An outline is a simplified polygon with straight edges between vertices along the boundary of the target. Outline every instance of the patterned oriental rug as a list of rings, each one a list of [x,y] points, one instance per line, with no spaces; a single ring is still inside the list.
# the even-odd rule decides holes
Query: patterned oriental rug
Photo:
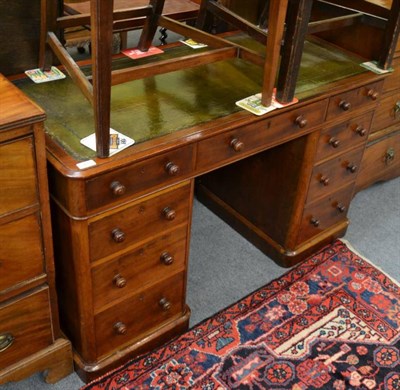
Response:
[[[161,348],[130,362],[86,386],[84,390],[117,389],[123,390],[140,389],[197,389],[208,390],[239,389],[243,390],[268,389],[282,390],[325,389],[345,390],[350,389],[400,389],[400,285],[353,251],[342,240],[336,242],[309,258],[283,276],[208,319]]]

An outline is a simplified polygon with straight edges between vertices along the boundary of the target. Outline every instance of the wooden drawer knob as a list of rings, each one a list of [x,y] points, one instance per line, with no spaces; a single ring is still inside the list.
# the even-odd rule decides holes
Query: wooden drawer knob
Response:
[[[355,128],[356,133],[362,137],[363,137],[367,134],[367,130],[363,127],[361,126],[357,126],[356,130]]]
[[[122,243],[125,239],[125,233],[121,230],[118,228],[114,229],[113,229],[111,233],[112,237],[113,240],[117,243]]]
[[[175,219],[176,217],[176,211],[173,209],[169,207],[167,207],[163,209],[163,215],[166,220],[171,221]]]
[[[168,252],[163,252],[160,257],[161,262],[166,265],[172,265],[174,261],[174,257]]]
[[[127,332],[127,327],[124,323],[120,322],[118,322],[114,324],[114,330],[117,335],[125,335]]]
[[[118,288],[122,288],[126,287],[127,283],[127,280],[119,274],[117,274],[113,279],[113,281],[114,285]]]
[[[338,203],[337,206],[337,208],[340,213],[344,213],[347,209],[346,206],[340,203]]]
[[[180,170],[179,166],[173,163],[174,162],[170,162],[166,164],[165,169],[167,173],[171,176],[174,176],[178,174]]]
[[[356,172],[358,168],[357,165],[351,163],[349,164],[348,164],[346,168],[350,173],[354,173]]]
[[[343,111],[347,111],[350,110],[351,106],[351,103],[344,100],[343,100],[339,102],[339,106]]]
[[[334,137],[330,138],[328,142],[333,148],[337,148],[339,147],[341,142],[340,141],[340,140]]]
[[[324,186],[328,186],[330,181],[329,177],[325,176],[321,176],[320,181],[320,183],[324,185]]]
[[[236,152],[239,152],[243,150],[244,148],[244,144],[243,142],[236,138],[235,138],[231,140],[230,145],[232,149]]]
[[[306,118],[303,118],[305,117],[301,115],[299,116],[295,119],[295,123],[298,127],[303,128],[306,126],[307,126],[308,122]]]
[[[314,227],[318,227],[320,226],[320,222],[317,218],[313,217],[312,217],[310,221],[310,222]]]
[[[371,98],[371,100],[377,100],[377,99],[379,95],[379,93],[373,89],[370,89],[367,94],[367,96]]]
[[[162,298],[159,302],[159,304],[162,308],[165,312],[166,311],[170,310],[171,306],[171,304],[166,298]]]
[[[14,337],[11,333],[2,333],[4,334],[0,334],[0,353],[8,349],[13,343],[15,338]]]
[[[110,186],[110,188],[112,192],[115,196],[120,196],[126,193],[126,187],[118,181],[113,181]]]

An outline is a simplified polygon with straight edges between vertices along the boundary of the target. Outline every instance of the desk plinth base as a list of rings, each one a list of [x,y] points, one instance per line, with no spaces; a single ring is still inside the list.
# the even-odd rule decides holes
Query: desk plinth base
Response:
[[[284,247],[271,238],[264,232],[252,223],[244,216],[236,211],[203,185],[198,185],[196,193],[198,200],[217,215],[239,233],[279,265],[283,267],[292,267],[300,262],[337,238],[344,236],[349,224],[348,218],[336,224],[309,240],[301,244],[293,250]]]
[[[75,370],[82,380],[87,383],[105,374],[111,370],[116,368],[120,365],[125,363],[129,360],[154,349],[162,345],[177,336],[187,331],[191,312],[189,306],[186,305],[186,309],[181,317],[169,323],[163,327],[130,345],[118,351],[111,355],[92,363],[85,362],[79,354],[74,351],[74,360]]]

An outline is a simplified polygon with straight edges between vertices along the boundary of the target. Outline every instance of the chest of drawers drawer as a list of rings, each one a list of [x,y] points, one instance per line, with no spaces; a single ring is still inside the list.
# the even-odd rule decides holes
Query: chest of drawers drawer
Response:
[[[145,286],[167,278],[178,272],[182,272],[185,268],[186,252],[186,242],[187,227],[184,226],[156,238],[129,253],[107,262],[94,267],[92,272],[94,309],[96,313],[104,306],[114,302],[132,294],[136,291],[141,290]]]
[[[97,354],[103,355],[112,351],[133,340],[139,336],[141,338],[153,328],[171,320],[177,315],[182,314],[184,307],[184,274],[180,273],[126,300],[120,304],[95,316],[95,329],[97,348]]]
[[[369,109],[369,107],[373,108],[377,101],[382,90],[383,81],[379,81],[363,86],[353,90],[341,93],[330,98],[327,114],[327,120],[337,119],[338,118],[346,113],[353,111],[359,108]]]
[[[370,128],[373,112],[371,112],[355,118],[331,127],[322,131],[318,142],[318,146],[316,154],[316,161],[332,157],[334,155],[353,147],[360,146],[366,142]]]
[[[183,223],[188,222],[191,187],[189,183],[184,183],[171,190],[168,190],[154,196],[146,197],[130,206],[116,212],[109,216],[95,220],[89,224],[89,228],[90,256],[92,261],[124,249],[140,241],[174,228]]]
[[[86,182],[87,200],[87,210],[93,210],[111,204],[115,202],[119,202],[141,191],[167,185],[178,181],[182,178],[189,175],[193,170],[194,161],[193,146],[188,145],[177,150],[174,150],[146,160],[113,171],[99,176]]]
[[[346,214],[352,197],[354,185],[350,184],[344,188],[327,196],[322,199],[308,205],[304,210],[299,233],[298,240],[299,243],[303,242],[322,232],[323,231],[336,223],[346,218]]]
[[[350,183],[355,180],[363,154],[363,148],[358,148],[333,158],[325,162],[314,167],[312,172],[308,195],[307,199],[307,203],[313,202],[316,199],[331,193],[340,187]]]
[[[0,292],[21,283],[38,277],[44,275],[45,271],[39,215],[37,213],[0,225],[0,242],[8,245],[0,245],[0,274],[7,277],[0,277]]]
[[[400,89],[389,93],[384,96],[381,100],[375,112],[372,124],[371,132],[375,132],[390,126],[400,123]]]
[[[37,181],[33,141],[33,137],[26,137],[21,139],[0,145],[0,189],[0,215],[34,205],[38,202],[37,193]]]
[[[50,312],[48,289],[44,287],[38,291],[31,293],[27,296],[19,298],[13,302],[0,305],[0,367],[4,367],[13,364],[26,357],[50,345],[53,341]]]
[[[302,132],[305,133],[310,129],[322,123],[324,119],[327,101],[323,100],[289,112],[277,115],[250,125],[242,127],[210,138],[198,143],[197,163],[197,169],[201,170],[208,169],[227,161],[238,159],[253,152],[283,140],[293,138]]]

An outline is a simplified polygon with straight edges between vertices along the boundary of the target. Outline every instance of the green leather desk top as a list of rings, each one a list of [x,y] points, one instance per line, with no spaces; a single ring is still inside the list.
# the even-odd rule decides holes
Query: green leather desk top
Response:
[[[138,143],[223,117],[241,110],[234,102],[261,91],[262,73],[259,67],[238,58],[187,69],[130,82],[112,87],[111,116],[111,127],[116,130],[134,139]],[[91,106],[70,78],[42,84],[35,84],[28,79],[19,80],[15,83],[47,112],[46,131],[54,139],[71,155],[78,160],[85,160],[95,157],[95,152],[80,144],[80,140],[94,132],[94,124]],[[303,55],[298,83],[296,89],[296,97],[302,100],[313,96],[323,86],[341,79],[364,72],[364,68],[360,67],[360,59],[307,40]],[[193,49],[185,47],[168,48],[159,58],[165,58],[192,53]],[[120,58],[113,63],[116,68],[153,61],[152,57],[134,61],[128,58]],[[249,40],[246,44],[253,45],[258,51],[264,48]],[[240,43],[245,42],[240,37]],[[89,67],[86,72],[90,73]]]

